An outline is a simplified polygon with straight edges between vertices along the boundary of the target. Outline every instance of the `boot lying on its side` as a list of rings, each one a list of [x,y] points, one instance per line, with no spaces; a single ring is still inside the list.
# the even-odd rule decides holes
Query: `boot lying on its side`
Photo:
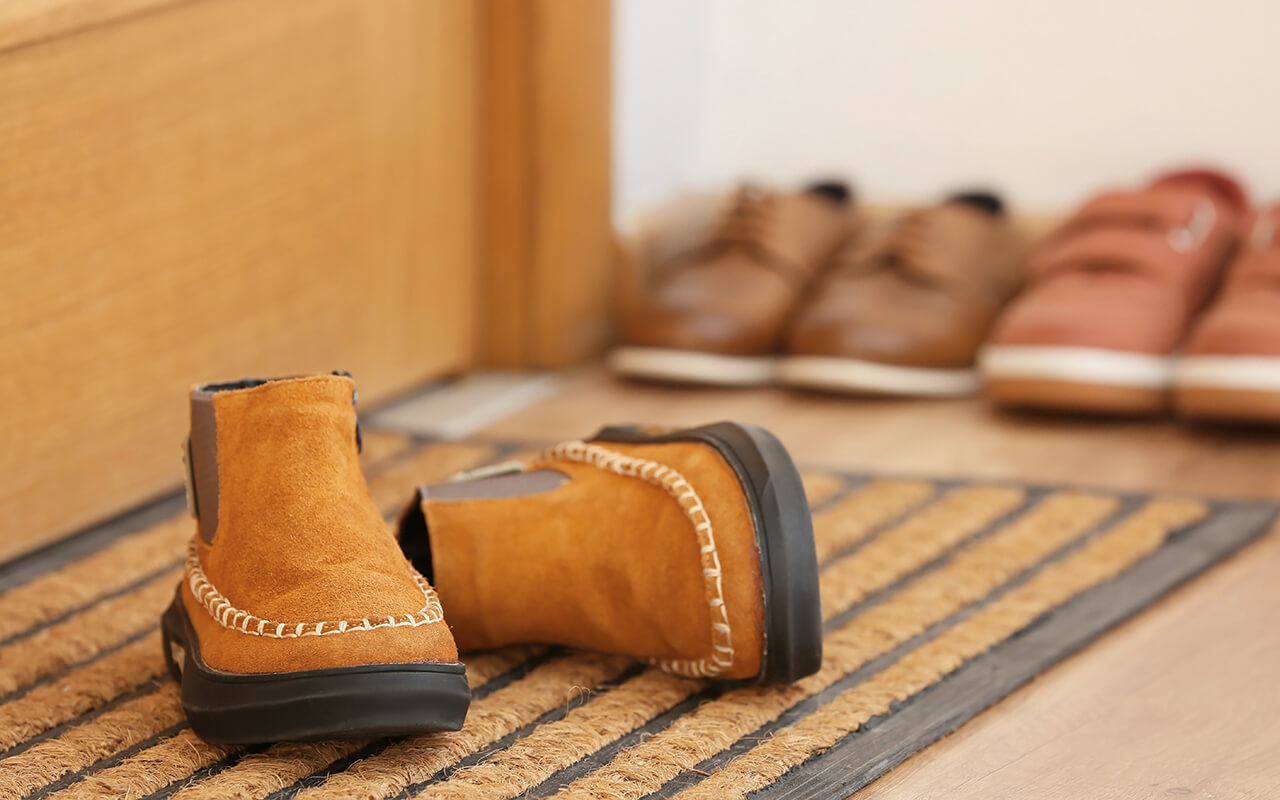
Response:
[[[471,698],[465,674],[435,591],[407,562],[370,497],[359,463],[353,380],[338,375],[208,384],[192,391],[189,447],[189,498],[198,526],[188,550],[186,575],[162,621],[166,657],[182,688],[182,703],[194,731],[209,741],[234,743],[345,737],[369,737],[460,728]]]
[[[590,441],[560,444],[528,463],[475,471],[452,483],[421,488],[400,521],[400,545],[439,590],[459,645],[464,651],[524,642],[554,643],[639,657],[683,676],[786,683],[814,672],[821,661],[821,629],[816,561],[810,515],[798,473],[781,444],[767,431],[728,422],[673,433],[651,434],[632,428],[607,428]]]

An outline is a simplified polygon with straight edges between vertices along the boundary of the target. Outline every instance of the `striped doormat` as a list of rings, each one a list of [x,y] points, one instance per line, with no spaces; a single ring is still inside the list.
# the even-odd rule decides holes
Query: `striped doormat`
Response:
[[[351,798],[715,798],[843,798],[1266,529],[1276,514],[1275,507],[1058,488],[813,473],[805,477],[815,515],[826,638],[825,662],[818,673],[786,688],[726,688],[668,675],[618,657],[540,647],[521,647],[466,656],[475,698],[463,731],[392,740],[279,744],[249,748],[205,744],[189,731],[161,657],[157,621],[181,574],[182,554],[193,525],[174,498],[76,538],[72,543],[0,568],[0,798],[346,799]],[[510,453],[512,447],[488,443],[425,443],[389,433],[369,433],[364,456],[374,498],[388,514],[398,510],[414,486]]]

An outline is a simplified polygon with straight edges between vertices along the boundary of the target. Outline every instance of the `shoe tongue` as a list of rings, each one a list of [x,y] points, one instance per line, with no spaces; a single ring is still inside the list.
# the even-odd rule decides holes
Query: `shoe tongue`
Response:
[[[818,197],[838,205],[849,205],[854,198],[854,194],[848,184],[842,181],[816,181],[805,187],[804,193],[813,196]]]
[[[1004,215],[1004,205],[999,196],[992,192],[979,190],[977,191],[965,191],[952,194],[946,199],[946,203],[964,205],[969,206],[997,217]]]
[[[1243,188],[1234,178],[1220,171],[1208,169],[1190,169],[1165,173],[1151,183],[1152,188],[1176,186],[1186,186],[1199,188],[1213,193],[1239,213],[1247,212],[1249,204],[1247,195]]]

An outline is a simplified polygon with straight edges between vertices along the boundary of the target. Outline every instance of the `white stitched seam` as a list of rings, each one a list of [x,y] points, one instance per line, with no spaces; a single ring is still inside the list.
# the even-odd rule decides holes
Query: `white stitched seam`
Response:
[[[721,575],[721,567],[711,520],[694,488],[680,473],[666,465],[650,460],[628,456],[601,446],[580,441],[571,441],[557,445],[544,453],[543,458],[549,460],[562,459],[586,464],[627,477],[635,477],[662,488],[680,505],[688,518],[699,541],[705,592],[712,617],[711,642],[713,655],[699,660],[677,659],[656,659],[652,662],[669,672],[692,677],[713,677],[729,669],[734,664],[734,651],[728,613],[725,605]]]
[[[228,599],[219,592],[207,578],[200,563],[197,543],[194,537],[188,545],[186,564],[188,584],[193,595],[213,618],[224,628],[249,635],[280,639],[298,638],[308,636],[328,636],[388,627],[417,627],[443,621],[443,612],[436,592],[420,574],[413,570],[412,578],[423,594],[425,604],[417,613],[408,615],[401,621],[389,615],[386,622],[371,623],[369,619],[329,620],[314,622],[278,622],[264,619],[234,607]]]

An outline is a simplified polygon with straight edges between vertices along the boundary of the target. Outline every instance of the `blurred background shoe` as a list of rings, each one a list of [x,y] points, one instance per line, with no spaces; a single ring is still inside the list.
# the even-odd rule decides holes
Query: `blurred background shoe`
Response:
[[[852,193],[843,182],[816,183],[797,193],[772,193],[750,185],[735,191],[711,225],[677,227],[672,246],[656,246],[649,251],[657,260],[635,266],[643,281],[623,322],[622,343],[608,359],[613,370],[626,376],[681,382],[726,385],[760,385],[774,381],[777,357],[787,322],[813,279],[856,228]]]
[[[998,312],[1020,286],[1025,249],[1022,237],[1012,228],[999,197],[984,191],[956,194],[935,206],[914,210],[888,223],[863,241],[849,243],[800,309],[788,334],[787,353],[779,368],[781,380],[793,386],[861,393],[932,396],[966,395],[976,392],[981,384],[974,364],[977,352]]]
[[[1247,212],[1245,193],[1233,179],[1213,171],[1184,171],[1165,175],[1141,190],[1108,192],[1091,200],[1039,246],[1030,263],[1031,286],[1003,315],[982,355],[981,367],[988,395],[997,405],[1117,414],[1151,414],[1167,407],[1175,357],[1196,314],[1204,308],[1215,290],[1224,267],[1236,247]]]
[[[1210,308],[1196,324],[1175,371],[1175,405],[1178,412],[1187,417],[1213,420],[1280,423],[1280,237],[1276,236],[1280,221],[1280,204],[1258,214],[1250,234],[1243,242],[1237,258],[1228,269],[1222,287]]]

